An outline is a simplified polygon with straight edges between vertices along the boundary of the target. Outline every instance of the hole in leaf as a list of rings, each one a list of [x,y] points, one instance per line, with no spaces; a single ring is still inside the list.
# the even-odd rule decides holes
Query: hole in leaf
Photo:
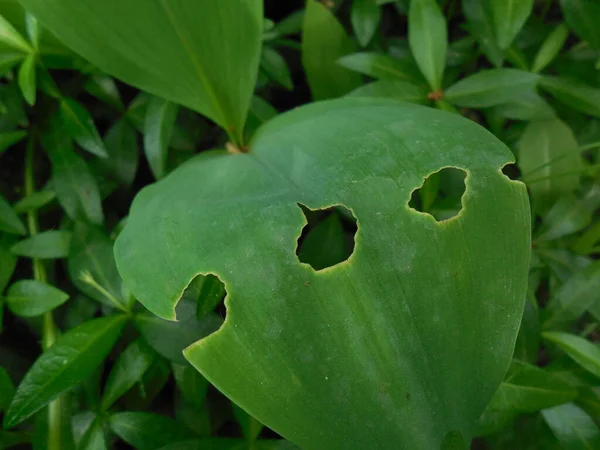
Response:
[[[311,210],[299,204],[299,206],[303,212],[308,224],[304,227],[298,242],[296,253],[300,261],[310,265],[316,270],[321,270],[335,265],[345,261],[350,257],[354,250],[355,240],[355,235],[358,229],[356,219],[350,210],[342,206],[337,206],[325,209]]]
[[[521,174],[519,169],[517,165],[513,163],[509,163],[511,164],[506,164],[501,170],[501,171],[505,176],[511,180],[517,180],[519,179]]]
[[[461,201],[466,189],[465,181],[467,174],[464,170],[455,168],[444,168],[428,176],[422,186],[412,192],[411,199],[409,203],[409,207],[420,212],[432,215],[437,221],[441,221],[449,219],[458,215],[462,207]]]
[[[196,316],[198,320],[208,313],[213,311],[217,313],[224,319],[226,315],[226,308],[224,304],[224,300],[226,295],[226,291],[224,283],[215,275],[209,274],[207,275],[199,275],[195,277],[185,290],[180,301],[180,305],[183,301],[191,302],[196,304]],[[178,312],[178,319],[185,320],[189,317],[180,317]]]

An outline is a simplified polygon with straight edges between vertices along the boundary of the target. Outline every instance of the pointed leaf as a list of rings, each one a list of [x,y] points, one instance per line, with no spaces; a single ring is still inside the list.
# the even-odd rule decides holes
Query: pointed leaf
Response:
[[[27,131],[10,131],[8,132],[0,133],[0,154],[20,141],[27,136]]]
[[[590,211],[575,195],[571,194],[560,198],[549,211],[544,218],[544,223],[537,239],[539,241],[546,241],[558,239],[586,228],[591,223],[591,215]]]
[[[592,450],[600,447],[600,430],[591,417],[576,405],[570,403],[542,411],[542,415],[555,436],[560,441],[562,450]]]
[[[349,97],[366,97],[392,99],[409,102],[424,104],[428,102],[428,93],[426,89],[409,82],[397,80],[381,80],[361,86],[347,95]]]
[[[120,119],[109,129],[104,138],[104,142],[108,154],[108,158],[100,160],[102,165],[106,167],[107,173],[113,177],[123,185],[128,187],[132,184],[138,169],[139,159],[139,152],[136,129],[124,119]]]
[[[9,405],[15,393],[15,389],[12,381],[10,377],[4,368],[0,367],[0,412],[4,411]]]
[[[510,102],[501,104],[494,108],[495,112],[501,116],[508,119],[528,121],[550,119],[554,118],[555,112],[545,99],[533,91],[523,93],[519,98],[511,99]]]
[[[180,441],[184,441],[194,437],[194,434],[186,427],[174,419],[156,414],[139,412],[123,412],[112,415],[109,422],[112,430],[115,434],[138,450],[152,450],[159,449],[166,445]]]
[[[31,317],[38,316],[59,306],[68,300],[69,295],[62,291],[48,284],[35,280],[19,280],[8,288],[6,295],[6,304],[13,314],[23,317]]]
[[[312,94],[313,100],[318,100],[339,97],[347,93],[360,85],[360,76],[338,65],[336,61],[341,57],[352,52],[353,48],[352,43],[346,34],[342,26],[331,12],[321,3],[315,0],[307,0],[306,11],[304,16],[302,38],[302,62]]]
[[[559,53],[563,47],[569,32],[565,24],[563,23],[556,27],[548,36],[540,48],[537,53],[531,70],[536,73],[541,71],[549,64],[550,64]]]
[[[144,125],[144,150],[153,175],[157,179],[163,178],[166,174],[165,169],[168,152],[168,147],[179,108],[176,104],[157,97],[152,97],[147,107]]]
[[[532,12],[534,0],[491,0],[491,7],[494,20],[495,35],[500,49],[508,49]]]
[[[540,81],[541,87],[552,95],[558,100],[568,106],[576,110],[594,117],[600,118],[600,90],[586,85],[576,80],[545,76]]]
[[[21,422],[46,405],[60,394],[74,387],[91,375],[109,353],[118,338],[127,318],[123,315],[114,315],[107,317],[95,319],[85,323],[59,337],[54,345],[40,356],[29,370],[18,387],[17,391],[4,419],[4,426],[9,429]]]
[[[46,190],[42,191],[38,191],[27,197],[25,197],[16,203],[13,208],[16,213],[21,214],[37,210],[48,204],[53,201],[56,197],[55,192],[50,190]]]
[[[71,233],[63,230],[52,230],[37,234],[21,241],[12,246],[11,251],[16,255],[30,258],[45,259],[67,258],[71,239]]]
[[[0,15],[0,43],[4,44],[14,49],[21,51],[25,53],[29,53],[33,51],[32,47],[27,41],[13,26],[7,19]]]
[[[561,5],[563,13],[567,23],[581,39],[588,42],[593,48],[600,49],[600,29],[597,27],[600,22],[600,4],[594,0],[561,0]]]
[[[11,278],[17,263],[17,258],[11,250],[12,247],[16,241],[16,237],[2,232],[0,232],[0,295],[3,293]]]
[[[19,235],[23,235],[27,233],[25,227],[13,209],[3,196],[0,193],[0,231],[4,231],[10,233]]]
[[[132,0],[125,2],[121,0],[59,0],[50,4],[45,0],[22,0],[23,5],[63,42],[103,71],[152,94],[186,106],[207,116],[233,134],[241,135],[255,84],[259,61],[263,20],[263,2],[259,0],[228,0],[192,2],[184,0]]]
[[[378,28],[381,17],[381,10],[375,0],[353,0],[351,10],[351,20],[354,32],[358,41],[362,47],[366,47],[373,37]]]
[[[36,56],[33,52],[25,58],[20,67],[18,73],[18,84],[24,98],[29,105],[32,106],[36,103],[36,92],[37,88],[36,81]]]
[[[79,450],[108,450],[109,448],[107,444],[104,429],[105,428],[103,420],[98,416],[90,425],[85,433],[82,438],[77,448]]]
[[[489,60],[497,67],[501,67],[503,62],[503,52],[498,46],[495,33],[494,21],[489,1],[473,0],[463,0],[462,3],[464,14],[468,22],[470,31],[478,41],[483,51]]]
[[[388,80],[422,81],[419,78],[418,67],[410,60],[396,58],[385,54],[365,52],[361,52],[344,56],[337,61],[338,64],[349,69],[377,79]]]
[[[445,19],[436,0],[411,0],[409,14],[409,41],[412,53],[421,71],[427,80],[433,92],[441,89],[447,53],[447,27]]]
[[[97,156],[103,157],[107,157],[107,151],[90,114],[82,104],[70,98],[63,98],[60,104],[60,110],[65,126],[65,130],[71,138],[77,142],[83,149]]]
[[[600,348],[596,345],[581,337],[572,334],[561,332],[546,332],[541,334],[543,338],[555,344],[583,368],[600,378]]]

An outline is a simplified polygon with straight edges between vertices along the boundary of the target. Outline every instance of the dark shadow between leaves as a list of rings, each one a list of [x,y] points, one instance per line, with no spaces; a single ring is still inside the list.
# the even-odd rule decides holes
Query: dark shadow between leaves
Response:
[[[466,183],[467,173],[465,170],[453,167],[446,167],[427,176],[422,185],[411,193],[411,198],[408,205],[413,210],[432,216],[436,221],[440,222],[457,217],[463,208],[462,203],[463,197],[466,191]]]

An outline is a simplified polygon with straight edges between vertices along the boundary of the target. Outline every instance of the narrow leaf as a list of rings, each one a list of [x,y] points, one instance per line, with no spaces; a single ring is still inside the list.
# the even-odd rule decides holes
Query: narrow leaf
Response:
[[[43,232],[23,240],[12,246],[11,251],[17,255],[31,258],[44,259],[48,259],[67,258],[71,239],[71,232],[60,230],[52,230]]]
[[[65,125],[65,129],[69,136],[74,140],[85,150],[97,156],[104,158],[108,156],[107,151],[90,114],[84,106],[75,100],[68,98],[62,98],[60,105],[60,111]]]
[[[470,31],[478,41],[483,51],[489,60],[498,68],[502,66],[504,57],[503,52],[499,47],[496,39],[494,22],[489,1],[473,0],[462,0],[463,12],[468,22]]]
[[[594,88],[581,83],[580,81],[558,77],[553,77],[547,76],[540,79],[540,86],[551,94],[559,101],[572,108],[585,114],[600,118],[600,89]]]
[[[31,46],[27,41],[13,26],[10,22],[1,15],[0,16],[0,43],[4,44],[10,47],[21,51],[25,53],[31,53],[33,50]]]
[[[104,137],[104,141],[108,154],[108,158],[100,160],[101,164],[107,169],[107,174],[113,177],[120,183],[125,186],[129,186],[132,184],[138,169],[139,159],[139,150],[136,130],[131,124],[124,119],[120,119],[111,127]]]
[[[41,191],[38,191],[27,197],[25,197],[16,203],[13,207],[14,211],[18,214],[22,214],[33,211],[37,210],[48,204],[53,201],[56,197],[56,193],[51,190],[45,190]]]
[[[20,235],[26,234],[26,230],[25,227],[13,209],[3,196],[0,193],[0,231],[4,231],[10,233]]]
[[[115,434],[138,450],[154,450],[179,441],[184,441],[194,437],[194,434],[186,427],[177,421],[168,417],[156,414],[139,412],[123,412],[112,415],[109,422],[111,428]]]
[[[154,176],[157,179],[163,178],[166,174],[166,163],[168,152],[168,147],[179,108],[177,105],[161,98],[156,97],[152,97],[147,108],[144,124],[144,149],[149,165]]]
[[[20,67],[18,73],[18,84],[25,100],[32,107],[36,101],[36,56],[33,52],[25,58]]]
[[[69,295],[62,291],[52,286],[37,280],[19,280],[9,287],[6,294],[6,304],[13,314],[23,317],[31,317],[38,316],[53,309],[58,307],[68,300]]]
[[[563,450],[591,450],[600,448],[600,430],[591,417],[586,414],[582,409],[571,403],[541,411],[542,415],[555,436],[560,442]]]
[[[59,337],[55,344],[38,358],[22,380],[4,419],[4,426],[9,429],[21,422],[36,412],[62,393],[72,388],[90,376],[106,357],[118,338],[127,319],[125,315],[114,315],[107,317],[95,319],[85,323]]]
[[[370,83],[358,88],[347,95],[349,97],[361,97],[386,98],[409,102],[424,104],[428,103],[428,93],[426,89],[410,82],[397,80],[381,80]]]
[[[581,230],[587,227],[591,221],[591,214],[589,208],[573,194],[569,194],[559,199],[544,218],[544,222],[539,235],[536,241],[546,241],[558,239]]]
[[[414,62],[408,59],[401,59],[385,54],[364,52],[345,55],[336,62],[350,70],[378,79],[387,80],[400,80],[421,82],[422,79]]]
[[[27,131],[11,131],[0,133],[0,154],[20,141],[27,136]]]
[[[508,49],[523,26],[533,10],[534,0],[492,0],[491,3],[492,12],[494,20],[495,34],[498,44],[501,49]]]
[[[381,10],[375,0],[353,0],[351,10],[351,21],[354,32],[358,41],[362,47],[366,47],[369,43],[377,30],[381,17]]]
[[[562,23],[554,29],[548,36],[536,54],[532,68],[533,72],[537,73],[541,71],[549,64],[550,64],[559,53],[563,47],[569,32],[567,26],[563,23]]]
[[[264,46],[261,57],[261,70],[271,79],[288,90],[293,90],[293,83],[289,69],[285,60],[277,51],[270,47]]]
[[[546,332],[541,334],[543,338],[555,344],[582,367],[598,377],[600,377],[600,348],[596,345],[585,339],[576,335],[562,332]]]

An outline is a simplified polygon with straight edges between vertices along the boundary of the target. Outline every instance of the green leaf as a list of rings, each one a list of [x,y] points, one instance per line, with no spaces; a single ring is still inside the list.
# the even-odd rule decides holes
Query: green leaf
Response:
[[[441,91],[447,52],[447,28],[446,21],[436,0],[411,0],[408,20],[409,30],[409,42],[412,53],[419,68],[427,80],[432,91]]]
[[[266,75],[271,79],[288,90],[293,90],[293,83],[289,69],[285,60],[277,51],[270,47],[264,46],[261,57],[261,68]]]
[[[24,138],[27,136],[27,131],[22,131],[12,131],[0,133],[0,154],[22,140]]]
[[[32,317],[41,315],[58,307],[68,300],[69,296],[68,294],[48,284],[35,280],[22,280],[16,282],[9,287],[6,294],[6,304],[13,314],[23,317]]]
[[[217,315],[212,313],[207,314],[200,319],[196,319],[195,309],[196,305],[191,302],[181,302],[179,306],[183,319],[178,322],[173,322],[165,320],[147,313],[141,313],[135,316],[135,325],[146,342],[157,352],[166,358],[179,364],[185,364],[186,361],[182,353],[188,346],[218,329],[222,322],[221,318]]]
[[[207,391],[210,383],[201,375],[188,362],[185,365],[173,364],[173,374],[177,385],[185,399],[193,405],[199,408],[204,404]]]
[[[83,293],[97,301],[114,308],[116,304],[123,304],[125,299],[122,282],[115,265],[113,253],[113,243],[103,231],[95,227],[89,226],[83,223],[77,223],[74,230],[68,257],[68,271],[72,282]],[[93,283],[88,282],[93,279]]]
[[[365,52],[355,53],[344,56],[337,61],[337,63],[353,71],[375,78],[385,80],[420,81],[420,75],[416,66],[413,61],[406,59],[400,59],[385,54]]]
[[[11,70],[18,64],[26,58],[26,55],[19,53],[2,53],[0,56],[0,74],[3,75]]]
[[[236,405],[232,403],[233,411],[234,415],[242,431],[244,438],[249,442],[257,441],[256,440],[264,427],[265,426],[258,421]]]
[[[542,411],[542,415],[555,436],[560,442],[563,450],[592,450],[600,447],[600,430],[591,418],[580,408],[573,404],[566,404]]]
[[[132,0],[125,3],[120,0],[97,1],[93,0],[60,0],[50,5],[44,0],[23,0],[23,5],[30,11],[63,42],[103,71],[154,95],[188,107],[207,116],[239,139],[242,135],[245,119],[255,85],[259,61],[263,21],[263,2],[259,0],[226,0],[203,2],[152,0]]]
[[[25,227],[13,209],[3,196],[0,193],[0,231],[8,232],[12,234],[23,235],[27,233]]]
[[[29,105],[32,106],[36,103],[36,56],[33,52],[25,58],[21,64],[18,73],[18,84],[24,98]]]
[[[562,49],[569,33],[567,26],[562,23],[555,28],[554,28],[543,43],[535,57],[532,68],[533,72],[537,73],[543,70],[546,66],[552,62]]]
[[[548,103],[537,93],[531,91],[523,94],[518,98],[513,98],[510,102],[501,104],[493,108],[495,112],[506,119],[521,120],[525,121],[536,120],[552,119],[555,115],[554,111]]]
[[[106,168],[107,174],[113,177],[120,183],[125,186],[129,186],[132,184],[138,169],[139,159],[139,151],[136,131],[134,127],[124,119],[120,119],[109,129],[104,138],[104,142],[108,154],[108,158],[100,160],[102,165]]]
[[[576,110],[594,117],[600,118],[600,90],[583,84],[579,81],[557,77],[546,76],[540,79],[540,86],[552,95],[559,101]]]
[[[106,357],[118,338],[127,319],[125,315],[114,315],[89,321],[69,331],[58,338],[54,345],[41,355],[34,363],[18,386],[17,391],[4,419],[5,428],[11,428],[23,421],[46,405],[59,395],[80,383],[93,373]]]
[[[494,19],[492,13],[489,1],[475,0],[462,0],[462,6],[464,15],[468,22],[469,28],[472,34],[477,40],[488,59],[497,67],[501,67],[504,59],[503,52],[498,46],[495,33]]]
[[[428,102],[428,93],[426,89],[409,82],[397,80],[381,80],[361,86],[347,95],[349,97],[366,97],[392,99],[409,102],[424,104]]]
[[[90,425],[85,433],[82,438],[77,448],[79,450],[108,450],[109,448],[107,444],[104,429],[104,423],[101,417],[96,417]]]
[[[333,265],[343,260],[346,253],[346,243],[340,218],[337,215],[333,214],[313,228],[306,236],[300,248],[298,255],[301,261],[311,265],[316,270],[320,270]]]
[[[156,358],[156,354],[145,344],[142,341],[138,340],[133,342],[120,354],[119,358],[113,367],[109,375],[104,391],[101,403],[102,410],[107,410],[117,400],[131,388],[142,379],[142,377],[149,368]]]
[[[539,75],[517,69],[502,68],[498,69],[482,70],[461,80],[445,91],[445,99],[452,104],[463,107],[478,108],[492,107],[518,99],[533,91],[539,80]]]
[[[589,308],[600,301],[600,262],[595,262],[582,269],[577,271],[553,294],[549,303],[544,312],[546,316],[544,323],[544,328],[558,327],[566,325],[577,319]]]
[[[4,368],[0,366],[0,412],[4,411],[9,405],[15,393],[15,389],[12,381],[10,377]]]
[[[184,441],[194,437],[194,434],[186,427],[175,420],[168,417],[150,413],[136,412],[121,412],[111,416],[109,420],[110,427],[115,434],[138,450],[150,450],[159,449],[166,445],[180,441]]]
[[[342,26],[331,12],[321,3],[315,0],[307,0],[302,32],[302,62],[311,91],[313,100],[319,100],[343,96],[361,84],[360,76],[336,64],[339,58],[352,52],[353,46]]]
[[[533,412],[572,401],[577,395],[576,389],[556,375],[532,365],[517,361],[513,361],[507,375],[492,399],[488,408],[498,411]]]
[[[149,102],[146,112],[144,124],[144,150],[150,167],[153,174],[156,179],[162,179],[166,174],[166,164],[168,153],[168,147],[175,122],[179,109],[178,105],[158,97],[152,97]]]
[[[600,348],[596,345],[581,337],[572,334],[561,332],[545,332],[541,334],[543,338],[555,344],[583,368],[600,378]]]
[[[494,26],[495,34],[499,48],[504,50],[509,48],[519,32],[533,11],[534,0],[491,0],[491,8],[494,21]]]
[[[79,145],[85,150],[94,155],[104,158],[108,156],[107,151],[90,114],[82,104],[70,98],[62,98],[60,104],[60,112],[65,128],[65,132]]]
[[[26,53],[30,53],[34,51],[31,46],[27,41],[13,26],[6,18],[0,15],[0,43],[4,44],[9,47]]]
[[[579,152],[577,142],[570,128],[563,122],[558,119],[530,121],[519,142],[519,157],[518,164],[529,187],[537,211],[547,211],[561,195],[567,194],[578,188],[580,181],[580,176],[577,172],[583,167],[583,162]]]
[[[372,39],[378,28],[381,18],[381,10],[375,0],[353,0],[351,8],[351,21],[354,32],[358,41],[362,47],[366,47]]]
[[[536,241],[548,241],[558,239],[586,228],[591,223],[591,214],[588,208],[573,194],[568,195],[560,198],[549,211],[544,218],[544,222]]]
[[[18,214],[23,214],[28,212],[35,211],[39,209],[53,201],[56,197],[56,192],[49,190],[42,191],[38,191],[29,196],[25,197],[16,203],[13,207],[14,211]]]
[[[562,11],[567,23],[581,39],[588,42],[593,48],[600,49],[600,29],[597,27],[600,22],[600,4],[594,0],[561,0]]]
[[[121,99],[118,89],[115,82],[111,77],[102,75],[93,75],[88,81],[85,86],[87,92],[96,97],[120,111],[124,110],[124,106]]]
[[[199,283],[198,304],[197,317],[200,318],[212,311],[223,299],[226,293],[223,283],[216,277],[212,275],[199,277]]]
[[[68,256],[71,237],[71,233],[63,230],[52,230],[43,232],[23,240],[12,246],[11,251],[16,255],[30,258],[45,259],[52,259],[65,258]]]
[[[448,432],[459,431],[467,443],[473,435],[475,424],[503,377],[511,359],[526,294],[530,244],[530,215],[525,186],[504,176],[499,169],[512,160],[511,151],[482,127],[460,116],[397,101],[351,98],[302,106],[271,121],[255,133],[249,154],[203,153],[143,192],[134,201],[128,221],[115,243],[116,264],[126,284],[150,312],[173,320],[178,299],[197,274],[215,274],[227,285],[227,317],[221,329],[187,348],[183,354],[214,385],[257,420],[304,448],[369,448],[376,442],[392,442],[394,446],[418,450],[438,449]],[[305,220],[298,203],[314,210],[341,204],[352,211],[358,222],[355,250],[347,262],[319,271],[299,262],[294,252]],[[407,207],[412,191],[420,187],[428,175],[448,166],[469,170],[461,214],[443,223]],[[194,313],[176,310],[182,322]]]
[[[11,250],[12,247],[16,241],[16,237],[15,236],[0,232],[0,295],[3,293],[11,278],[17,263],[17,258]]]

